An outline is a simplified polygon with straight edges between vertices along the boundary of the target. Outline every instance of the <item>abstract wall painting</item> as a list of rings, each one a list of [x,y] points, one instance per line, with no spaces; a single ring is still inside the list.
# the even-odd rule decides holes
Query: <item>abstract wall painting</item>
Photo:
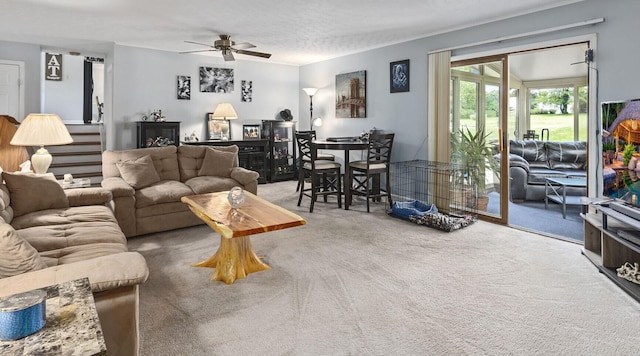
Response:
[[[241,80],[241,101],[244,102],[251,102],[252,100],[252,81]]]
[[[234,89],[234,69],[228,68],[200,67],[199,74],[200,78],[200,92],[226,93],[233,93]]]
[[[336,114],[336,118],[366,118],[366,70],[336,75],[336,86],[335,90],[336,94],[335,100]]]

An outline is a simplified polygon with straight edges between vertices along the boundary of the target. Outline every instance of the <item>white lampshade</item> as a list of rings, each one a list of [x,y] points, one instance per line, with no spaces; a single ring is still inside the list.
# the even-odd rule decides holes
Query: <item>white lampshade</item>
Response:
[[[238,116],[231,103],[224,102],[217,105],[213,114],[212,118],[215,119],[224,119],[229,120],[238,118]]]
[[[310,88],[303,88],[303,92],[304,90],[307,94],[307,95],[311,96],[315,95],[315,94],[318,90],[318,88],[314,88],[308,87]]]
[[[19,126],[10,143],[11,145],[26,146],[41,146],[32,157],[31,161],[34,171],[39,174],[43,174],[47,171],[52,160],[52,158],[48,151],[43,147],[46,145],[62,145],[74,142],[65,125],[57,114],[29,114]]]

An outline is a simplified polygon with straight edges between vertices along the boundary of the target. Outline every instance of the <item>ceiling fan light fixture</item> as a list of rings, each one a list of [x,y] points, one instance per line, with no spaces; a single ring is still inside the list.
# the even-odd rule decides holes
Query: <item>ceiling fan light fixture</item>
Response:
[[[220,39],[215,41],[213,45],[206,44],[192,41],[184,41],[187,43],[191,43],[210,47],[210,49],[204,50],[188,51],[179,53],[191,53],[213,51],[220,51],[225,61],[234,61],[233,51],[239,54],[254,56],[264,58],[270,58],[271,54],[251,51],[247,51],[244,49],[256,47],[254,45],[245,42],[241,43],[237,43],[237,48],[235,47],[237,42],[230,40],[230,35],[219,35]]]

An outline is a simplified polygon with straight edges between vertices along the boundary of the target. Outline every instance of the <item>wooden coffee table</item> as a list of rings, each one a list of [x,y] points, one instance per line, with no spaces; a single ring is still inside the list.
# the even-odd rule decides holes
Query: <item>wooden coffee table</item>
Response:
[[[244,279],[247,274],[270,269],[253,251],[250,240],[250,235],[304,225],[306,221],[299,216],[283,208],[269,202],[251,193],[244,191],[246,201],[240,208],[234,209],[229,205],[227,198],[228,191],[182,197],[181,201],[189,206],[190,210],[215,231],[221,234],[221,241],[218,250],[208,259],[192,265],[196,267],[209,267],[216,268],[210,280],[219,280],[231,285],[236,279]]]

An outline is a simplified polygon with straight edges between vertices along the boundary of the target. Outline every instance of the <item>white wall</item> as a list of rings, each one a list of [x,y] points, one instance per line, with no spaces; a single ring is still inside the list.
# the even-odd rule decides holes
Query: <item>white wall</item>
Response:
[[[213,111],[219,102],[231,102],[240,118],[232,121],[232,139],[242,139],[242,125],[256,123],[269,119],[275,119],[280,110],[288,108],[294,113],[298,112],[299,95],[298,90],[299,76],[298,67],[254,61],[243,60],[237,57],[235,62],[223,62],[223,58],[190,54],[184,54],[116,45],[114,53],[113,76],[113,96],[111,125],[116,135],[108,135],[107,147],[113,149],[135,148],[135,123],[151,111],[161,109],[168,121],[181,121],[181,136],[195,132],[200,139],[205,139],[206,129],[206,114]],[[234,93],[208,93],[199,91],[199,70],[200,66],[228,68],[234,68]],[[191,76],[191,100],[177,100],[177,75]],[[241,102],[240,93],[241,80],[253,81],[253,94],[251,102]]]
[[[43,91],[41,96],[42,104],[41,108],[42,112],[58,114],[65,123],[83,123],[84,76],[84,56],[74,56],[62,53],[62,80],[58,81],[45,80],[44,75],[41,76],[41,84]],[[52,51],[43,51],[41,54],[41,65],[44,69],[46,52],[53,53],[60,53]]]

